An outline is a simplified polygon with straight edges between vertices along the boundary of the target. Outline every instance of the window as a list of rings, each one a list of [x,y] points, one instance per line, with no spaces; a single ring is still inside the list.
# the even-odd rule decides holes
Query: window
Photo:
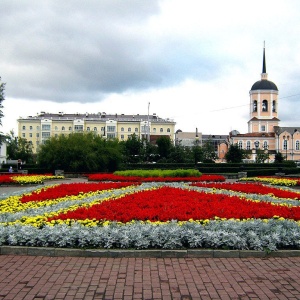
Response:
[[[267,141],[264,141],[263,146],[264,150],[267,150],[268,149],[268,145]]]
[[[160,128],[160,132],[163,132],[163,128]]]
[[[87,127],[87,131],[90,131],[90,127]]]
[[[50,130],[51,129],[50,124],[43,124],[42,126],[42,130]]]
[[[167,128],[167,132],[170,132],[170,128]]]
[[[29,133],[29,137],[32,137],[32,133]]]
[[[261,131],[266,131],[265,125],[261,125]]]
[[[238,143],[238,148],[241,149],[243,148],[243,143],[244,142],[240,141]]]
[[[101,131],[105,131],[105,127],[101,127]]]
[[[277,101],[273,100],[272,105],[272,112],[276,112],[276,102]]]
[[[111,139],[115,138],[115,134],[113,133],[108,133],[107,136],[108,139]],[[108,125],[108,127],[109,127],[109,126]]]
[[[50,136],[50,132],[42,132],[42,138],[49,138]]]
[[[65,129],[64,125],[63,127],[62,125],[62,131],[66,130]]]
[[[34,127],[30,126],[30,130],[34,129],[32,128]]]
[[[156,133],[156,128],[153,128],[153,132]]]
[[[250,140],[249,142],[248,140],[246,146],[247,150],[250,150],[251,148]]]
[[[97,131],[97,127],[93,127],[95,128],[92,130]]]
[[[287,150],[287,140],[284,140],[283,143],[283,149],[286,150]]]
[[[36,133],[36,137],[39,138],[39,133]]]
[[[135,131],[136,132],[138,132],[138,128],[136,126]]]
[[[22,137],[25,138],[25,133],[22,133]]]
[[[121,127],[121,132],[124,132],[124,127]]]
[[[263,112],[267,112],[268,110],[268,101],[267,100],[263,100],[262,105],[262,110]]]
[[[254,100],[253,103],[253,112],[257,112],[257,100]]]
[[[58,126],[55,126],[55,130],[58,130]]]
[[[113,126],[107,126],[107,132],[115,132],[115,128],[117,127]]]
[[[40,130],[40,126],[39,125],[35,127],[37,128],[35,129]]]
[[[26,130],[26,126],[22,126],[22,130]]]
[[[58,134],[53,135],[57,138],[58,136]]]
[[[131,128],[129,126],[128,131],[129,132],[131,132]]]
[[[75,131],[83,131],[83,125],[75,125]]]
[[[124,135],[122,133],[121,138],[121,140],[124,140]]]
[[[72,127],[70,125],[69,127],[69,131],[72,131]]]
[[[297,139],[296,144],[295,150],[296,148],[296,150],[300,150],[300,143]]]

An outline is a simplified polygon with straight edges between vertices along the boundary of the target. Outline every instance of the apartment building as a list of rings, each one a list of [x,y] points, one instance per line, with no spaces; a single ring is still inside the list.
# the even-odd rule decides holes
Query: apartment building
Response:
[[[175,124],[174,120],[159,118],[156,114],[148,115],[144,115],[106,114],[105,112],[92,114],[86,113],[67,114],[60,112],[56,114],[52,113],[41,112],[35,116],[29,116],[25,118],[20,118],[17,120],[18,124],[18,136],[26,139],[32,143],[34,154],[38,151],[39,146],[51,137],[61,135],[67,135],[76,132],[92,132],[108,139],[116,138],[122,141],[127,140],[130,135],[134,134],[141,138],[145,138],[154,143],[156,139],[161,136],[168,136],[172,141],[174,140]]]

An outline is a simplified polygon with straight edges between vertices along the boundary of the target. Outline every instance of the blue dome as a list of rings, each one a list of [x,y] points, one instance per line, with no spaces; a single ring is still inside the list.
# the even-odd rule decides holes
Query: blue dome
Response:
[[[271,81],[267,80],[262,80],[255,82],[252,87],[251,90],[274,90],[278,91],[278,89],[276,85]]]

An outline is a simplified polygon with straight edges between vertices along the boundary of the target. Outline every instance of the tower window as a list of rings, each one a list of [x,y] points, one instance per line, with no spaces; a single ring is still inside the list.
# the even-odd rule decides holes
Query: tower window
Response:
[[[268,111],[268,101],[267,100],[263,100],[262,105],[262,111],[266,111],[264,112]]]
[[[253,112],[257,112],[257,100],[254,100],[253,103]]]
[[[275,99],[272,103],[272,112],[276,112],[276,102]]]

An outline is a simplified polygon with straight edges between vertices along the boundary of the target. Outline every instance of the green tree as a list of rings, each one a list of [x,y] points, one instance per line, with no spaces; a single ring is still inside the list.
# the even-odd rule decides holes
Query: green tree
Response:
[[[121,144],[123,148],[124,160],[125,162],[136,163],[141,161],[142,157],[143,144],[139,137],[135,134],[131,134],[126,141],[121,142]]]
[[[217,158],[212,140],[208,139],[210,140],[205,141],[202,147],[203,155],[203,161],[206,162],[214,162]]]
[[[170,138],[166,136],[160,136],[162,137],[157,138],[156,143],[157,147],[157,151],[160,157],[160,159],[167,159],[169,155],[172,148],[172,144]]]
[[[269,153],[264,150],[260,149],[257,149],[256,152],[256,157],[255,159],[256,163],[263,163],[267,160],[269,159]]]
[[[276,152],[275,157],[274,163],[282,163],[284,160],[284,158],[281,152]]]
[[[245,154],[246,155],[243,149],[240,149],[238,146],[238,144],[233,144],[235,145],[230,145],[229,149],[225,156],[226,159],[228,163],[238,163],[242,162],[242,159],[245,158]]]
[[[7,150],[7,158],[10,159],[14,160],[21,159],[23,162],[32,163],[34,159],[32,143],[28,142],[25,138],[16,137],[14,132],[12,129],[9,134],[6,136]]]
[[[60,135],[57,137],[52,137],[41,146],[37,155],[37,160],[39,165],[49,170],[62,169],[66,171],[89,172],[103,171],[110,172],[117,170],[122,159],[120,143],[116,139],[107,140],[93,133],[73,133],[68,136]]]

